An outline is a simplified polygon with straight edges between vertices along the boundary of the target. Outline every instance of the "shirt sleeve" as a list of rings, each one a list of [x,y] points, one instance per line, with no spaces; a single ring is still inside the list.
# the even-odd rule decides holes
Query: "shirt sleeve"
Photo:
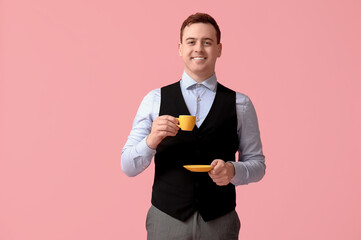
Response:
[[[235,185],[244,185],[252,182],[256,182],[262,179],[265,174],[266,165],[265,164],[265,156],[263,155],[262,146],[259,129],[258,120],[255,109],[251,101],[247,96],[237,92],[236,99],[236,106],[238,122],[239,151],[239,157],[237,162],[232,162],[234,166],[235,170],[235,175],[232,180],[231,183]]]
[[[156,151],[148,147],[146,143],[146,139],[149,134],[151,130],[152,124],[155,118],[159,116],[160,102],[160,89],[156,89],[147,94],[142,101],[140,105],[133,123],[132,129],[129,135],[126,143],[122,151],[121,156],[121,167],[123,172],[128,176],[133,177],[144,171],[150,164],[152,159],[154,156]]]

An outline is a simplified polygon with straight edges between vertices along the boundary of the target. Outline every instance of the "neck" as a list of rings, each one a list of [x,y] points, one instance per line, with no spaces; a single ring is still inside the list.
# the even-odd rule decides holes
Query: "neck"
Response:
[[[205,74],[197,74],[191,73],[186,70],[184,71],[195,81],[199,83],[204,81],[211,77],[215,72],[214,72],[210,74],[209,73]]]

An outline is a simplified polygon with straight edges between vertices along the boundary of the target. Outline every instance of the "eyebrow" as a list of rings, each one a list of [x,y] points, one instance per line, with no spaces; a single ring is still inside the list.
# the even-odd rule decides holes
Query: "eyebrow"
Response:
[[[192,40],[196,40],[196,38],[188,37],[190,38],[186,38],[185,41]],[[201,40],[215,41],[213,39],[209,38],[203,38]]]

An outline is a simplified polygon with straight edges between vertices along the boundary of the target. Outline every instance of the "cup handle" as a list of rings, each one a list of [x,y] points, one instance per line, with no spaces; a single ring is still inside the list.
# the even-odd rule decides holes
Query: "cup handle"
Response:
[[[180,128],[180,123],[179,118],[176,118],[178,122],[177,126]]]

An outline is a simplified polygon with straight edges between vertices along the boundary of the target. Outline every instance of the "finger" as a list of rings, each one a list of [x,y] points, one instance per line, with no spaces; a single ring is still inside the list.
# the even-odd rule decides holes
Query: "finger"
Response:
[[[212,171],[211,172],[216,175],[221,173],[225,166],[224,167],[224,163],[223,160],[214,160],[211,165],[214,163],[213,167],[214,165],[214,167]]]
[[[214,175],[216,172],[216,170],[215,169],[218,163],[218,160],[213,160],[211,164],[209,165],[213,167],[213,169],[209,172]]]
[[[167,126],[175,130],[179,130],[179,128],[175,122],[174,124],[174,122],[167,119],[158,119],[156,123],[155,121],[155,125],[158,126]]]
[[[179,127],[177,125],[170,121],[165,119],[156,119],[158,120],[154,122],[154,126],[153,127],[160,130],[167,130],[167,128],[172,129],[176,131],[180,130],[179,129]]]
[[[169,131],[157,131],[157,136],[161,137],[162,139],[168,136],[174,136],[178,133],[177,132]]]
[[[179,130],[169,125],[163,124],[159,124],[161,125],[156,125],[155,128],[157,131],[175,132]]]
[[[223,174],[214,174],[210,173],[210,176],[213,180],[218,181],[226,178],[227,177]]]
[[[157,118],[160,118],[158,119],[166,120],[175,124],[179,123],[178,122],[178,121],[175,117],[168,115],[163,115]]]
[[[161,140],[168,136],[173,136],[177,135],[178,131],[166,125],[156,125],[152,127],[151,135],[154,137],[159,138],[157,139]]]
[[[221,179],[213,179],[213,182],[220,186],[223,186],[228,184],[229,183],[228,179],[224,178],[219,178]]]
[[[221,173],[223,172],[217,172],[219,173],[215,172],[217,173],[213,173],[213,171],[211,171],[210,170],[209,175],[213,180],[218,180],[223,178],[224,176],[225,175]]]
[[[211,166],[215,167],[218,163],[218,161],[220,160],[216,159],[212,161]]]
[[[219,186],[225,186],[229,184],[229,182],[221,182],[219,183],[215,183]]]

